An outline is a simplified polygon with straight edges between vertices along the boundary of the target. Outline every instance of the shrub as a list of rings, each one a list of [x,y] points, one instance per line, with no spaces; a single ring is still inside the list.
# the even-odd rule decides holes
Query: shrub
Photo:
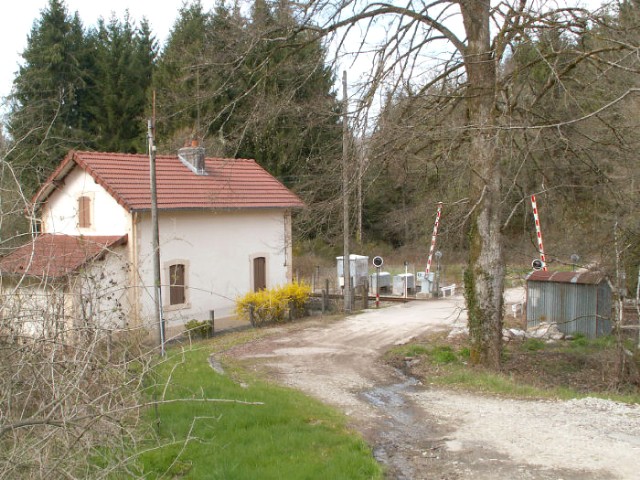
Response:
[[[271,289],[261,290],[257,292],[250,292],[236,300],[236,306],[235,311],[238,316],[250,320],[254,326],[258,326],[268,323],[280,323],[284,321],[302,316],[305,309],[305,305],[310,295],[311,291],[310,287],[303,283],[292,283]]]
[[[185,323],[185,332],[191,340],[192,335],[198,335],[203,339],[208,337],[211,333],[211,323],[207,321],[199,321],[194,319],[189,321]]]

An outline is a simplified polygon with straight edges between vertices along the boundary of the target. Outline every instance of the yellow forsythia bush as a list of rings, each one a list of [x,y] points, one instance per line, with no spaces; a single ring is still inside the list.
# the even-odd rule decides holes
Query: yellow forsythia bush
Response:
[[[298,317],[304,311],[305,305],[311,293],[311,288],[307,285],[303,283],[291,283],[286,285],[254,292],[250,292],[236,300],[235,313],[242,318],[250,320],[254,326],[259,326],[266,323],[279,322],[283,322],[291,318]],[[250,312],[253,307],[253,319]]]

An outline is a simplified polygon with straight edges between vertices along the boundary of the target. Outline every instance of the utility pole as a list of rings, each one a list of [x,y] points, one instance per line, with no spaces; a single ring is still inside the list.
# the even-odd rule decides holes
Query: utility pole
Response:
[[[160,348],[161,356],[165,356],[165,324],[162,309],[161,280],[160,269],[159,231],[158,218],[157,191],[156,168],[156,148],[154,142],[154,130],[155,112],[152,120],[148,120],[148,139],[150,166],[151,225],[152,230],[153,271],[154,276],[153,283],[155,310],[155,321],[158,328],[158,341]],[[154,111],[155,109],[155,91],[154,93]]]
[[[357,243],[360,248],[362,247],[362,223],[363,209],[362,186],[364,170],[364,165],[366,160],[364,154],[364,145],[360,144],[357,152],[358,164],[358,172],[357,195],[357,218],[356,237]]]
[[[351,312],[351,287],[349,237],[349,192],[348,157],[349,153],[348,136],[348,121],[347,72],[343,70],[343,141],[342,176],[343,214],[343,239],[344,243],[343,264],[343,271],[344,285],[343,289],[344,301],[344,312]]]

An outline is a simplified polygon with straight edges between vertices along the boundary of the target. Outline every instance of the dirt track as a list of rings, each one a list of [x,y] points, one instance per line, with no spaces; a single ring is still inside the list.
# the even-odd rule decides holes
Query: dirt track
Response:
[[[389,479],[640,479],[640,406],[629,406],[593,399],[565,402],[511,400],[453,392],[422,385],[381,363],[379,356],[392,345],[404,343],[426,332],[446,329],[466,321],[461,297],[428,302],[414,302],[365,312],[327,326],[310,323],[308,327],[297,331],[283,330],[281,334],[237,348],[232,354],[267,368],[271,375],[282,383],[299,389],[341,409],[352,419],[354,427],[361,431],[373,447],[377,458],[388,467]]]

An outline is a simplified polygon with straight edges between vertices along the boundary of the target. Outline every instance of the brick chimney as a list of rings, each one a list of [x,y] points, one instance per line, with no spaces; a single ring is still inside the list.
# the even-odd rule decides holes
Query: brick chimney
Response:
[[[205,148],[198,146],[198,141],[193,140],[190,147],[183,147],[178,150],[178,156],[181,161],[184,164],[198,175],[206,175],[205,164]]]

